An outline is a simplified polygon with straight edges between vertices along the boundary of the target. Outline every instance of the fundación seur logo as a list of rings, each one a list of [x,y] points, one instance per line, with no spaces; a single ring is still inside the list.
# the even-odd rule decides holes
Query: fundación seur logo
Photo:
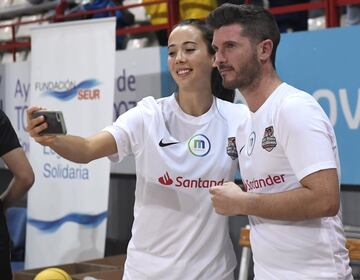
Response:
[[[53,97],[59,100],[63,101],[67,101],[75,97],[79,100],[96,100],[100,99],[101,94],[100,89],[96,87],[102,83],[96,79],[87,79],[77,84],[75,81],[65,80],[67,81],[55,81],[39,82],[35,82],[35,90],[42,92],[42,95],[47,96]]]

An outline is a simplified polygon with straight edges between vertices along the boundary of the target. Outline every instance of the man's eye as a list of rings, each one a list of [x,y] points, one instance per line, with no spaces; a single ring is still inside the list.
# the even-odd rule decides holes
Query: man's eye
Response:
[[[175,52],[168,52],[168,56],[173,57],[175,54]]]
[[[185,52],[191,52],[195,51],[195,48],[190,48],[185,50],[187,51]]]
[[[226,46],[228,48],[234,48],[236,45],[237,44],[231,43],[227,43]]]

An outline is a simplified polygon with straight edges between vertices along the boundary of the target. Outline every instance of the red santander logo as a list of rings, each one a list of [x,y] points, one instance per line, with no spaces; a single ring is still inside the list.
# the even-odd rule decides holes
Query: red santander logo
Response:
[[[195,179],[191,179],[185,178],[182,176],[177,176],[175,179],[175,187],[192,188],[209,188],[213,186],[219,185],[223,185],[224,181],[224,178],[220,180],[212,180],[200,178]],[[164,186],[168,187],[174,183],[174,181],[170,176],[168,172],[164,172],[166,173],[162,176],[158,178],[158,182]]]
[[[169,175],[167,171],[164,176],[163,174],[163,176],[158,178],[158,181],[163,185],[168,186],[172,184],[173,182],[173,181]]]

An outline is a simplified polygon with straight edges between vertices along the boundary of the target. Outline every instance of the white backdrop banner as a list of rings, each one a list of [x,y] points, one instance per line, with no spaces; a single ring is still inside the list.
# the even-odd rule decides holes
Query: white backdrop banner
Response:
[[[106,158],[95,161],[89,164],[78,164],[65,160],[48,147],[44,147],[30,140],[29,157],[36,176],[36,181],[28,196],[28,215],[25,268],[29,268],[60,264],[89,259],[103,257],[105,248],[106,224],[110,167],[110,161]],[[111,18],[62,23],[32,29],[31,88],[29,104],[43,107],[49,109],[63,111],[68,133],[85,137],[94,134],[112,122],[115,69],[115,20]]]
[[[160,74],[163,70],[167,74],[167,66],[163,67],[161,59],[161,47],[149,47],[151,48],[135,49],[123,51],[118,51],[116,54],[116,68],[114,107],[114,120],[116,120],[119,115],[136,106],[138,101],[147,96],[153,96],[159,99],[162,95],[162,78]],[[135,174],[135,163],[134,158],[131,154],[122,161],[122,162],[111,165],[111,173],[128,174]],[[166,87],[166,92],[169,92]]]

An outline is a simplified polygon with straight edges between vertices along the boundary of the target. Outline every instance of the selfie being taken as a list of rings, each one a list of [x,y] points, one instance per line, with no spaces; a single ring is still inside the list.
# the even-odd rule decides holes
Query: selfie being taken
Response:
[[[273,1],[167,0],[5,0],[0,3],[0,112],[2,128],[0,183],[0,280],[289,280],[360,280],[360,174],[358,170],[360,111],[358,74],[360,29],[355,16],[360,0],[343,1],[321,0]]]

